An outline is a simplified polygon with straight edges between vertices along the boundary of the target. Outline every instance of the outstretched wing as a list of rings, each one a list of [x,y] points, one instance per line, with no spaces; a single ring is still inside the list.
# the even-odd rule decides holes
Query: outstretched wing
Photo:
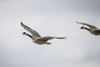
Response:
[[[86,23],[76,22],[79,24],[85,25],[89,27],[91,29],[98,29],[94,26]]]
[[[58,39],[67,39],[64,37],[58,37],[46,36],[47,37],[42,37],[38,39],[44,41],[50,40],[55,38]]]
[[[21,25],[23,28],[31,33],[33,37],[42,37],[34,30],[33,30],[29,27],[25,25],[21,22]]]

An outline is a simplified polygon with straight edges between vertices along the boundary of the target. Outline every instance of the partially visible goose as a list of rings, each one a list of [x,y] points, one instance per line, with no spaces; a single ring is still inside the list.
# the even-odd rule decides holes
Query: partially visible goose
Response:
[[[91,34],[96,35],[100,35],[100,29],[98,29],[94,26],[86,23],[78,22],[76,23],[88,26],[86,27],[82,26],[81,29],[83,29],[88,30]],[[87,28],[88,27],[90,28]]]
[[[28,34],[25,32],[23,32],[23,35],[29,36],[32,40],[33,42],[39,44],[39,45],[46,44],[52,44],[47,41],[55,38],[58,39],[65,39],[65,37],[56,37],[48,36],[42,37],[34,30],[33,30],[27,26],[25,25],[21,22],[21,26],[26,30],[30,32],[32,35]]]

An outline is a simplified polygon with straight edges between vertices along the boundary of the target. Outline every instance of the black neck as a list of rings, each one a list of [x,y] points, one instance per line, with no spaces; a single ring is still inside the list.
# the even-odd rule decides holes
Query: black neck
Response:
[[[84,29],[88,30],[89,31],[91,30],[85,27]]]
[[[28,34],[25,35],[30,36],[28,37],[32,38],[32,36]]]

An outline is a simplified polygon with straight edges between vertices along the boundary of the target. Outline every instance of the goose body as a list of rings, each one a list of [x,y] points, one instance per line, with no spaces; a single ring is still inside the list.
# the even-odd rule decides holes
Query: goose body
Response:
[[[100,29],[99,29],[96,27],[92,25],[86,23],[78,22],[76,23],[81,24],[87,26],[87,27],[82,26],[81,29],[83,29],[88,30],[91,34],[96,35],[100,35]],[[88,27],[90,28],[87,28]]]
[[[52,44],[47,41],[55,38],[58,39],[65,39],[65,37],[55,37],[49,36],[41,37],[39,33],[27,26],[21,22],[21,26],[26,30],[31,33],[31,35],[26,33],[27,32],[23,32],[23,35],[29,36],[32,40],[33,42],[40,45],[45,44]]]

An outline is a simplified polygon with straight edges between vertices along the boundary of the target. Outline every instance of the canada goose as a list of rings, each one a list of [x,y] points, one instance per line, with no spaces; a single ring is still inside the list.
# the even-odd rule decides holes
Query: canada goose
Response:
[[[76,23],[80,24],[85,25],[89,27],[89,28],[82,26],[81,29],[86,29],[87,30],[92,34],[96,35],[100,35],[100,29],[98,29],[94,26],[86,23],[78,22]]]
[[[25,25],[21,22],[21,26],[26,30],[28,31],[33,35],[30,35],[25,32],[23,32],[23,35],[29,36],[32,40],[33,42],[39,44],[39,45],[46,44],[52,44],[46,41],[56,38],[57,39],[65,39],[65,37],[56,37],[48,36],[42,37],[34,30],[33,30],[27,26]]]

